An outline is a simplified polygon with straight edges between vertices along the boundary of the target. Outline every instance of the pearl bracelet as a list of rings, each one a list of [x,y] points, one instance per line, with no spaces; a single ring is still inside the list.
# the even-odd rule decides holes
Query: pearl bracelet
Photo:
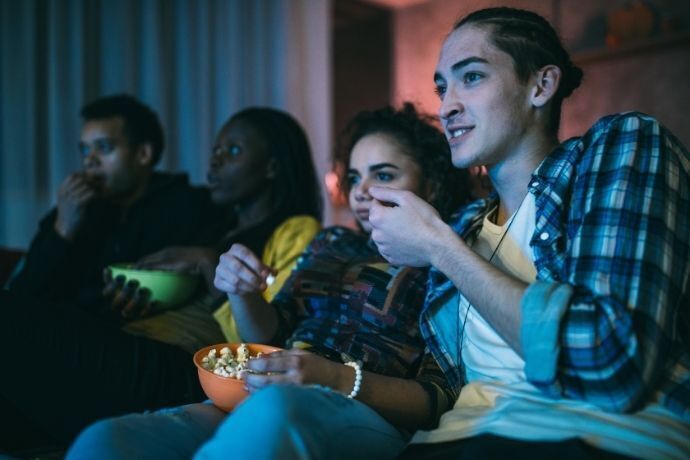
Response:
[[[344,363],[345,365],[353,368],[355,372],[355,376],[354,385],[352,391],[346,396],[351,399],[356,397],[360,391],[362,379],[362,371],[361,364],[355,361],[349,361]]]

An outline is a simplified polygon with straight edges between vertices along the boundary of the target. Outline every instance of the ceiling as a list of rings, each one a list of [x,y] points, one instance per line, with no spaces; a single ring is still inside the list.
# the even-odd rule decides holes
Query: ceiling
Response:
[[[390,9],[399,9],[408,7],[420,4],[425,3],[430,0],[360,0],[366,3]]]

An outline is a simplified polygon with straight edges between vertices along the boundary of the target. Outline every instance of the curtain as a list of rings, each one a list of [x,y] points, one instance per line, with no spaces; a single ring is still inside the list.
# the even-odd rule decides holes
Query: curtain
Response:
[[[195,183],[203,183],[214,134],[231,114],[247,106],[264,105],[287,110],[302,122],[310,138],[317,166],[322,178],[329,168],[331,141],[330,0],[0,0],[0,84],[2,99],[0,115],[0,246],[27,248],[39,220],[54,204],[58,187],[66,176],[81,166],[77,147],[81,127],[80,106],[100,96],[124,92],[133,94],[158,112],[166,133],[166,147],[158,169],[188,172]]]

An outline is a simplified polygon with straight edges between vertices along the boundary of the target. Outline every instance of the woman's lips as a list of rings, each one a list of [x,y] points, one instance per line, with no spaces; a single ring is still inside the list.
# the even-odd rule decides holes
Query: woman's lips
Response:
[[[369,215],[369,210],[358,210],[355,212],[358,217],[362,220],[368,221]]]

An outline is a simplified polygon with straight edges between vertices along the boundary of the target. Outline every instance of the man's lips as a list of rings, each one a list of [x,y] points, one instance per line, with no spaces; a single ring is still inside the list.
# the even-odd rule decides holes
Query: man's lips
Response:
[[[358,217],[362,220],[368,221],[369,215],[369,210],[365,210],[363,209],[361,210],[356,210],[355,213]]]
[[[467,134],[475,128],[472,126],[460,126],[454,125],[456,126],[446,126],[446,134],[449,142],[458,141],[463,138],[467,136]]]
[[[84,175],[84,178],[89,185],[94,186],[102,186],[105,182],[105,178],[103,175],[99,174],[88,173]]]

